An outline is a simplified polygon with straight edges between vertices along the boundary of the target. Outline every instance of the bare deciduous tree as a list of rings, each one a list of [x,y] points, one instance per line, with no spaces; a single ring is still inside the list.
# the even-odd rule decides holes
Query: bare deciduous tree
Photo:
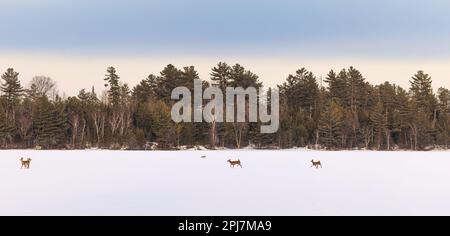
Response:
[[[51,98],[55,97],[57,93],[57,87],[56,82],[51,79],[50,77],[44,76],[36,76],[34,77],[33,77],[30,83],[30,93],[31,93],[35,96],[47,96]]]

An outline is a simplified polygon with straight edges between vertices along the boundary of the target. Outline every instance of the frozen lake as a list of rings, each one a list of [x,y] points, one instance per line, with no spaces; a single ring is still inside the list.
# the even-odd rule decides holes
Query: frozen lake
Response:
[[[157,152],[93,151],[0,151],[0,215],[169,215],[192,216],[214,215],[218,216],[249,215],[450,215],[450,152],[345,152],[283,151],[191,151]],[[20,156],[33,158],[30,170],[20,169]],[[243,168],[230,168],[226,160],[240,158]],[[323,169],[311,169],[310,159],[322,160]],[[206,154],[205,160],[199,157]]]

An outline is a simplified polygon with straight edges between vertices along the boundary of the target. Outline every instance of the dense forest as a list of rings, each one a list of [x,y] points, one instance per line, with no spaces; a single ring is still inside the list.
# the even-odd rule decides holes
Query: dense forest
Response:
[[[285,82],[278,86],[280,93],[280,128],[276,134],[260,134],[259,123],[174,123],[171,118],[171,107],[177,101],[171,100],[171,91],[178,86],[193,87],[193,80],[200,79],[194,65],[180,69],[168,64],[158,75],[150,75],[132,89],[122,80],[114,67],[108,67],[104,78],[105,86],[98,95],[93,87],[81,90],[77,96],[61,97],[56,91],[56,81],[44,76],[35,76],[27,86],[21,84],[18,72],[10,68],[1,77],[0,122],[0,148],[75,149],[95,148],[140,150],[145,149],[175,149],[202,145],[211,149],[220,148],[241,148],[249,146],[257,148],[278,148],[307,147],[330,150],[351,149],[396,150],[400,149],[421,150],[436,148],[448,148],[450,139],[450,90],[441,87],[436,94],[433,90],[431,76],[420,70],[410,79],[409,90],[388,82],[377,85],[370,84],[357,69],[352,67],[338,71],[331,70],[322,82],[311,72],[303,68],[288,76]],[[238,64],[231,66],[222,62],[211,69],[210,78],[203,81],[203,87],[216,86],[223,90],[227,87],[264,87],[257,75]]]

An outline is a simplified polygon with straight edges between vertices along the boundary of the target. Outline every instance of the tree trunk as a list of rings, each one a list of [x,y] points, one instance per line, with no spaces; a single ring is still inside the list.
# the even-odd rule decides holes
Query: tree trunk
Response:
[[[214,148],[215,148],[216,142],[216,122],[214,119],[213,122],[211,124],[211,129],[210,133],[211,137],[211,147]]]
[[[388,129],[386,129],[386,134],[387,146],[387,150],[390,150],[390,130]]]
[[[81,135],[81,143],[83,146],[83,150],[85,146],[84,143],[84,137],[86,125],[86,119],[83,118],[83,123]]]

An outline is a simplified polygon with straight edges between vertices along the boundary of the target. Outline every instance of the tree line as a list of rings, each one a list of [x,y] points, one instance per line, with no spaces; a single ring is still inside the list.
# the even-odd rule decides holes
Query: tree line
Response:
[[[44,76],[35,76],[26,88],[21,85],[18,72],[11,68],[1,75],[0,120],[0,148],[84,149],[91,148],[119,149],[123,148],[137,150],[152,148],[165,149],[174,149],[184,146],[189,147],[200,145],[210,148],[242,148],[250,145],[256,148],[279,148],[308,147],[331,150],[352,149],[395,150],[400,149],[421,150],[439,147],[448,148],[450,139],[450,90],[441,88],[434,94],[431,77],[422,70],[412,76],[408,90],[389,82],[377,85],[370,84],[357,69],[352,67],[338,71],[331,70],[321,84],[313,73],[303,68],[288,76],[283,84],[277,86],[280,93],[280,128],[276,134],[260,134],[259,123],[240,122],[228,123],[174,123],[171,118],[171,107],[177,101],[171,100],[171,91],[180,85],[192,89],[194,81],[200,77],[194,66],[179,68],[169,64],[157,75],[151,74],[132,89],[122,81],[115,67],[108,67],[104,79],[105,91],[98,95],[94,88],[79,91],[79,95],[63,98],[57,93],[55,80]],[[216,86],[225,92],[226,87],[261,88],[263,84],[255,73],[238,64],[231,66],[221,61],[212,69],[209,80],[203,80],[203,87]],[[265,102],[270,103],[270,96]]]

